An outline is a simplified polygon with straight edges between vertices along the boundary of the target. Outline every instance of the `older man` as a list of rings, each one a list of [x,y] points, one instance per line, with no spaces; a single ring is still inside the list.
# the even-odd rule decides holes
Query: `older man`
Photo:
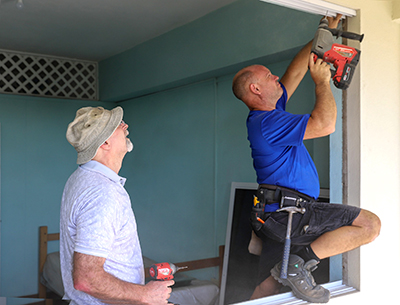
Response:
[[[280,81],[267,67],[255,65],[244,68],[235,75],[233,82],[233,91],[236,97],[244,102],[250,110],[247,120],[248,135],[259,187],[252,215],[252,223],[254,231],[264,242],[260,260],[261,282],[255,289],[252,299],[278,293],[280,286],[279,282],[291,287],[296,296],[310,302],[320,303],[329,302],[329,291],[316,284],[311,274],[321,259],[348,251],[370,242],[378,236],[380,229],[380,220],[376,215],[368,211],[351,206],[315,202],[319,195],[319,179],[315,166],[304,145],[303,140],[326,136],[334,132],[336,121],[336,104],[330,86],[330,66],[319,59],[314,63],[310,42],[296,55]],[[311,114],[297,115],[286,112],[286,104],[307,72],[308,68],[315,85],[315,105]],[[288,219],[288,213],[277,211],[281,206],[286,207],[295,206],[306,209],[304,214],[294,213],[291,240],[293,245],[289,261],[287,279],[280,277],[281,260]],[[331,27],[337,27],[341,15],[334,18],[328,18]]]
[[[166,304],[174,281],[156,282],[152,281],[145,285],[142,255],[137,232],[136,221],[131,206],[130,198],[124,187],[126,179],[118,175],[125,154],[134,148],[128,137],[128,126],[123,120],[123,111],[120,106],[110,110],[99,107],[85,107],[78,110],[74,121],[69,124],[66,135],[68,140],[78,153],[77,162],[79,166],[66,183],[62,198],[60,233],[60,249],[62,276],[65,290],[64,299],[71,300],[71,304]]]

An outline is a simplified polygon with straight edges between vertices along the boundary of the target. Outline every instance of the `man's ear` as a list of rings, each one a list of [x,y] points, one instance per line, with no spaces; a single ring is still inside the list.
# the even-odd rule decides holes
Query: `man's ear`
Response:
[[[109,142],[107,141],[106,141],[99,147],[105,150],[109,150],[111,146]]]
[[[257,95],[261,94],[261,93],[258,86],[256,85],[258,84],[253,83],[252,82],[249,86],[250,91],[254,94],[258,94]]]

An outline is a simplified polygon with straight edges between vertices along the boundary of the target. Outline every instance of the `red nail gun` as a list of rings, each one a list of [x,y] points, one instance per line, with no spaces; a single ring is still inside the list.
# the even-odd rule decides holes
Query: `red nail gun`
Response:
[[[332,29],[328,27],[328,22],[327,18],[323,18],[320,22],[319,26],[314,37],[312,48],[311,50],[314,54],[314,62],[320,57],[325,62],[333,64],[335,70],[331,70],[333,80],[336,87],[344,90],[348,88],[352,79],[353,74],[359,61],[361,51],[355,48],[335,43],[334,42],[333,35],[337,38],[342,37],[354,40],[362,41],[364,36],[350,32],[345,32],[338,29]]]

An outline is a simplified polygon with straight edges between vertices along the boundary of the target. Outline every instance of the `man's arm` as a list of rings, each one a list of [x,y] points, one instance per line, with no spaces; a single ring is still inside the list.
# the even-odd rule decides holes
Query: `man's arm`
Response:
[[[292,95],[295,91],[308,70],[308,58],[311,51],[312,41],[311,41],[306,45],[304,46],[291,62],[281,80],[287,91],[288,97],[288,101]]]
[[[311,139],[326,136],[334,132],[335,128],[337,112],[336,104],[330,86],[330,77],[331,79],[330,65],[319,59],[314,63],[313,54],[309,54],[309,61],[310,73],[315,85],[316,100],[314,108],[308,121],[304,137],[304,139]]]
[[[282,76],[281,81],[284,85],[287,91],[288,95],[288,101],[304,77],[308,69],[308,63],[309,55],[311,51],[312,41],[311,41],[302,48],[292,61],[286,71],[284,75]],[[342,16],[343,15],[339,14],[335,17],[327,17],[330,28],[337,28],[338,25]]]
[[[105,262],[105,258],[74,252],[73,264],[73,273],[74,289],[84,292],[109,304],[147,304],[156,305],[167,304],[171,291],[170,286],[174,285],[174,281],[152,281],[144,286],[123,281],[106,272],[103,267]]]

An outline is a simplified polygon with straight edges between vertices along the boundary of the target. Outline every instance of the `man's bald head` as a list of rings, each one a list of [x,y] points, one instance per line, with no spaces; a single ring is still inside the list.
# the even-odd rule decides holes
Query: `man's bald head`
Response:
[[[233,79],[232,88],[234,95],[239,99],[243,101],[244,98],[248,92],[248,88],[251,83],[255,82],[255,78],[254,69],[258,65],[252,65],[254,66],[249,66],[244,68],[237,73]]]

